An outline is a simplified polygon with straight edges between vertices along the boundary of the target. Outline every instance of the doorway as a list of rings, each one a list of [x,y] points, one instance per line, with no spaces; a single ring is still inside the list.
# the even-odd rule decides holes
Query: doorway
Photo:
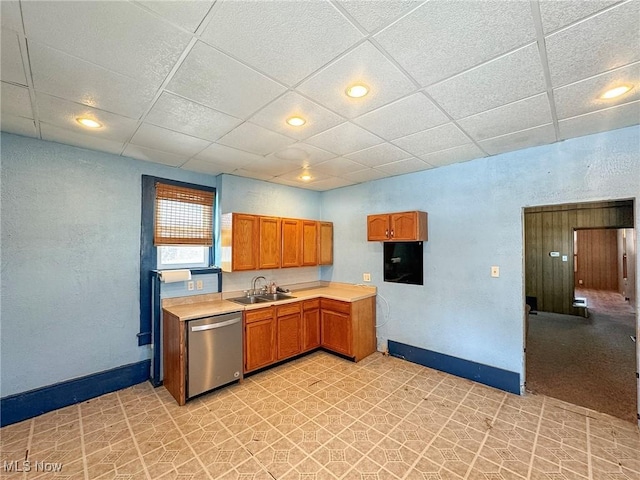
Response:
[[[525,337],[526,388],[528,392],[543,394],[634,422],[637,421],[639,388],[635,373],[638,369],[637,320],[635,267],[636,261],[633,201],[617,201],[527,208],[525,212],[525,287],[527,303],[536,307],[529,316]]]

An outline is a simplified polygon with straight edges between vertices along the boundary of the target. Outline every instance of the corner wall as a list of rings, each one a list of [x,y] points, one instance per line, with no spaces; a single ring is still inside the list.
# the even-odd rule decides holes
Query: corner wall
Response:
[[[362,283],[362,273],[369,272],[383,300],[378,301],[378,330],[379,348],[385,348],[387,338],[439,353],[518,373],[524,382],[524,248],[523,208],[531,206],[616,199],[640,198],[640,127],[632,127],[614,131],[401,176],[385,179],[326,192],[322,198],[323,219],[334,222],[334,266],[322,270],[322,280]],[[415,209],[429,212],[429,239],[424,248],[424,286],[393,284],[382,282],[382,243],[366,241],[366,218],[368,214],[411,210]],[[489,277],[491,265],[500,266],[500,278]],[[634,224],[639,225],[639,214],[636,208]]]

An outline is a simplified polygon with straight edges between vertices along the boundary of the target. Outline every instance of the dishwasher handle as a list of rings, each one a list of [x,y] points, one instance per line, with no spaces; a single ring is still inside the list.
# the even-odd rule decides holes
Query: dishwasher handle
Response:
[[[226,321],[204,325],[191,327],[191,332],[204,331],[224,327],[235,324],[240,322],[242,318],[238,317],[233,319]]]

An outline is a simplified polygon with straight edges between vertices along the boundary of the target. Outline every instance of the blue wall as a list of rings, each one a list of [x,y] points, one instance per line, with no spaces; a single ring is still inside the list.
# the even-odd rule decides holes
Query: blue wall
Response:
[[[399,176],[326,192],[322,197],[324,218],[335,223],[334,264],[331,270],[323,270],[322,279],[360,283],[364,272],[369,272],[382,297],[388,302],[390,315],[386,317],[387,305],[382,299],[378,300],[378,324],[384,324],[378,330],[379,348],[384,348],[387,339],[518,373],[523,381],[524,367],[523,342],[524,286],[523,208],[529,206],[616,199],[640,198],[640,139],[638,126],[623,129],[412,174]],[[429,214],[429,239],[424,248],[424,286],[384,283],[382,279],[382,242],[366,242],[366,216],[370,214],[422,209]],[[500,278],[490,278],[491,265],[500,266]],[[640,217],[636,207],[636,226]]]
[[[139,265],[141,198],[141,175],[145,174],[211,186],[217,185],[215,177],[83,149],[3,133],[1,138],[2,158],[1,222],[2,248],[1,254],[0,397],[6,396],[132,363],[149,358],[149,347],[138,347],[136,335],[139,329]]]

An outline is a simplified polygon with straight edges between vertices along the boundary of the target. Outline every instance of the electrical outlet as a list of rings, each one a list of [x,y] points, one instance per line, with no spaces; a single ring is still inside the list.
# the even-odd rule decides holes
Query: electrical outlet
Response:
[[[203,281],[201,280],[197,280],[196,283],[196,289],[198,290],[202,290],[203,288]]]
[[[194,289],[194,281],[188,281],[187,284],[187,288],[189,291],[193,291]]]
[[[365,282],[369,282],[371,281],[371,277],[370,273],[363,273],[363,281]]]
[[[491,277],[492,277],[496,278],[500,276],[499,270],[499,266],[492,266],[491,269]]]

